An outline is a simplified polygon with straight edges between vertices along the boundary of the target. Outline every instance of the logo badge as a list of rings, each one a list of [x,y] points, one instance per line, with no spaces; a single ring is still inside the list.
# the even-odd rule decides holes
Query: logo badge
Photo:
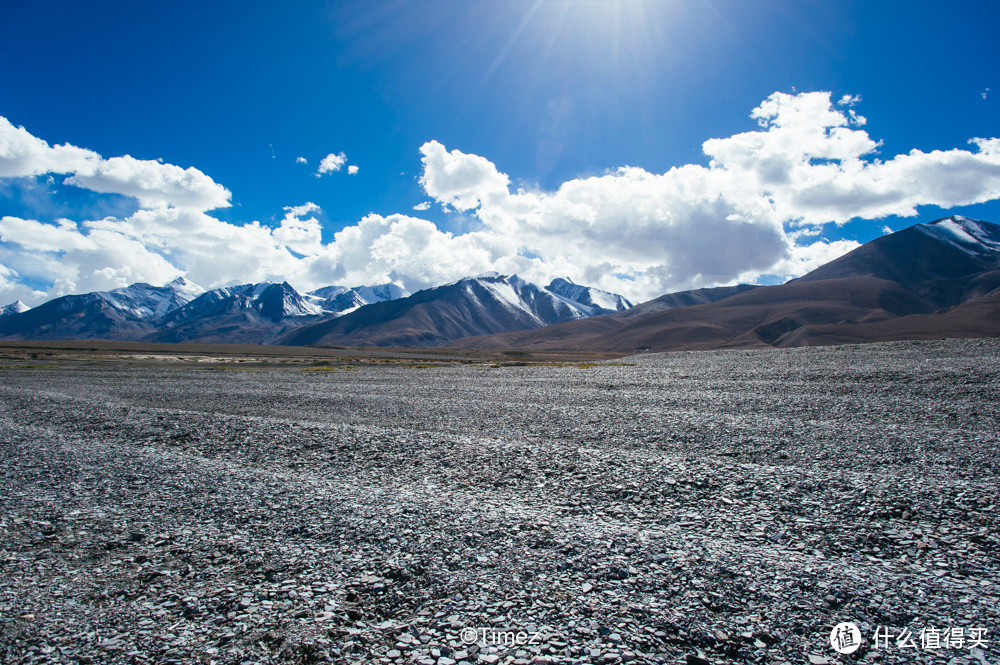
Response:
[[[843,622],[835,625],[830,634],[830,640],[832,648],[838,653],[843,654],[850,654],[855,652],[861,646],[861,634],[857,625],[852,622]]]

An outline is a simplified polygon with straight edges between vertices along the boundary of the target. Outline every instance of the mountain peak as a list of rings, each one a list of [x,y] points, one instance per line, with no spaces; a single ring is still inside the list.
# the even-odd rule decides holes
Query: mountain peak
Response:
[[[956,215],[935,220],[926,224],[919,224],[915,227],[924,233],[974,255],[995,254],[1000,253],[1000,227],[990,223]]]
[[[166,287],[189,289],[197,289],[204,292],[204,289],[195,283],[191,281],[182,275],[165,284]]]
[[[205,292],[204,288],[182,276],[180,276],[164,285],[164,288],[171,290],[186,297],[186,300],[189,301]]]
[[[622,296],[595,288],[579,285],[566,278],[555,278],[545,289],[565,298],[569,298],[577,303],[607,311],[602,313],[626,310],[634,305]]]
[[[301,344],[422,347],[440,345],[462,337],[530,329],[551,324],[582,319],[623,309],[621,296],[570,284],[587,302],[539,286],[519,276],[488,272],[429,289],[370,308],[363,308],[340,317],[316,322],[279,339],[279,343],[297,345]],[[611,307],[602,307],[604,299],[615,301]],[[593,294],[604,294],[603,298],[592,298]]]
[[[8,316],[9,315],[22,313],[31,308],[20,300],[14,302],[0,308],[0,317]]]

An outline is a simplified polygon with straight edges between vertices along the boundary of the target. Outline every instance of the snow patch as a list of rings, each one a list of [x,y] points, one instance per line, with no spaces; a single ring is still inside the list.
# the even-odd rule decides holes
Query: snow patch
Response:
[[[991,230],[980,221],[960,216],[954,216],[916,226],[925,233],[973,255],[994,254],[1000,253],[1000,235]]]
[[[0,318],[10,315],[22,313],[30,309],[26,304],[19,300],[14,302],[0,308]]]

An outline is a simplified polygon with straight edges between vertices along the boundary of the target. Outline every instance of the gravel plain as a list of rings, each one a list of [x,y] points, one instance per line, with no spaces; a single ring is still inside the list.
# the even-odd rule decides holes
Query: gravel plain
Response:
[[[912,663],[996,664],[1000,658],[1000,520],[997,515],[1000,438],[1000,341],[964,340],[782,350],[656,354],[597,364],[408,364],[196,366],[164,361],[0,361],[0,661],[7,663],[516,663]],[[831,649],[830,629],[843,620],[857,623],[864,643],[851,655]],[[894,635],[887,645],[872,642],[880,627]]]

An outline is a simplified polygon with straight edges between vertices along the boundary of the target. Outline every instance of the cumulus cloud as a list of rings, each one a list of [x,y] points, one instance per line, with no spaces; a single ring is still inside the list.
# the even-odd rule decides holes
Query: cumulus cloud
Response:
[[[177,207],[204,211],[229,206],[230,192],[193,166],[186,169],[173,165],[150,160],[139,160],[127,155],[105,160],[97,153],[67,144],[51,146],[43,140],[33,136],[22,127],[14,127],[6,118],[0,117],[0,177],[27,177],[45,174],[67,174],[66,183],[101,193],[110,193],[135,197],[143,207]]]
[[[340,171],[346,162],[347,158],[345,152],[337,154],[331,153],[322,159],[315,174],[318,177],[324,174]]]
[[[356,165],[349,165],[347,169],[349,175],[354,175],[358,173],[360,168]]]
[[[301,164],[306,164],[308,163],[307,159],[299,155],[296,159],[296,163]]]
[[[510,182],[508,176],[499,172],[494,164],[485,158],[477,155],[463,153],[458,150],[447,151],[443,145],[436,141],[429,141],[420,148],[424,170],[420,182],[428,195],[436,199],[444,205],[460,211],[471,209],[495,199],[502,200],[507,196]]]
[[[775,93],[750,113],[760,129],[704,142],[703,150],[710,159],[709,166],[687,165],[658,174],[627,166],[605,176],[567,181],[556,192],[510,190],[509,178],[483,157],[448,149],[434,141],[422,146],[424,173],[420,181],[431,198],[457,210],[471,210],[491,230],[517,239],[521,253],[538,257],[548,265],[569,264],[581,280],[634,294],[653,295],[668,290],[731,282],[750,274],[774,273],[795,276],[856,246],[847,241],[800,244],[786,229],[841,224],[855,218],[878,219],[892,215],[915,216],[919,205],[949,207],[1000,199],[1000,139],[972,139],[974,150],[914,151],[888,159],[878,156],[879,144],[861,128],[865,121],[850,108],[861,100],[847,95],[834,105],[828,92],[793,94]]]
[[[887,159],[876,157],[879,145],[861,128],[858,121],[829,105],[829,93],[804,93],[795,96],[775,93],[753,113],[764,129],[706,142],[703,151],[712,158],[711,168],[737,176],[743,187],[739,198],[768,200],[777,219],[805,224],[842,224],[853,218],[877,219],[889,216],[915,217],[919,205],[947,207],[985,202],[1000,197],[1000,151],[998,139],[972,138],[973,151],[958,149],[924,152],[917,150]]]
[[[166,282],[183,274],[161,254],[140,239],[105,229],[89,228],[64,219],[53,225],[12,217],[3,217],[0,221],[0,241],[6,244],[0,253],[0,262],[24,277],[50,281],[52,286],[47,295],[53,297],[79,292],[115,288],[139,281]]]
[[[482,272],[495,265],[504,265],[516,272],[518,267],[527,267],[530,263],[517,257],[516,245],[494,234],[481,232],[456,235],[439,230],[432,222],[400,214],[385,216],[370,214],[359,222],[336,233],[318,267],[325,265],[333,267],[341,283],[354,284],[396,281],[411,291],[438,285]]]
[[[25,302],[39,302],[45,299],[45,294],[30,288],[20,283],[19,275],[13,270],[0,263],[0,306],[10,304],[18,300]]]
[[[51,146],[43,140],[33,136],[22,127],[15,127],[7,118],[0,116],[0,177],[20,177],[40,175],[48,173],[72,173],[80,169],[89,169],[102,158],[97,153],[67,144]]]
[[[833,241],[819,240],[808,245],[793,244],[789,250],[788,256],[771,268],[770,273],[788,276],[799,276],[811,271],[861,246],[858,242],[851,240],[841,240]]]
[[[144,207],[172,206],[197,210],[207,210],[229,206],[230,192],[194,167],[184,168],[149,160],[139,160],[126,155],[101,161],[91,169],[80,169],[64,182],[101,193],[111,193],[134,197]]]
[[[284,207],[286,214],[277,228],[271,233],[278,243],[299,254],[309,256],[317,254],[321,248],[321,240],[322,226],[315,216],[321,210],[319,205],[309,202],[304,205]]]
[[[419,148],[423,169],[419,181],[429,199],[413,207],[420,212],[435,204],[460,213],[475,231],[449,234],[426,220],[407,215],[369,215],[323,242],[320,208],[312,203],[286,207],[278,225],[227,223],[204,212],[223,195],[199,172],[124,157],[108,159],[73,146],[50,146],[17,127],[0,123],[0,176],[66,173],[83,186],[135,196],[143,208],[128,217],[50,224],[12,217],[0,218],[0,296],[35,280],[51,284],[48,295],[118,287],[134,281],[166,282],[181,274],[209,288],[234,280],[286,279],[300,290],[332,284],[357,285],[395,281],[412,291],[490,270],[543,282],[560,275],[641,300],[674,290],[732,283],[765,275],[798,276],[858,246],[854,241],[823,239],[823,228],[852,220],[916,215],[918,205],[961,206],[1000,198],[1000,138],[973,138],[967,147],[894,155],[880,155],[880,143],[863,129],[864,119],[854,112],[861,100],[848,95],[834,102],[828,92],[794,94],[775,93],[750,113],[756,129],[703,143],[708,165],[687,164],[656,174],[637,167],[621,167],[600,176],[569,180],[554,190],[511,187],[511,179],[486,158],[429,141]],[[344,153],[327,155],[319,167],[323,173],[351,167]]]

